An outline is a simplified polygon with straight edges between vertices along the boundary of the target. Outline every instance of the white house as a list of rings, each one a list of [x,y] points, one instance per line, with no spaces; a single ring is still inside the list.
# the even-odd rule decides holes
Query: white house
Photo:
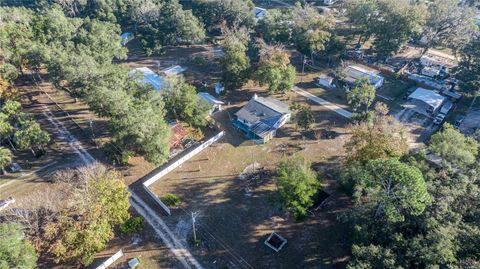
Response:
[[[348,84],[352,86],[359,80],[364,78],[368,78],[372,86],[376,89],[380,88],[383,84],[384,80],[384,78],[378,74],[379,73],[360,66],[349,66],[345,68],[343,72],[345,76],[344,80]]]
[[[433,91],[422,88],[417,88],[413,93],[408,96],[408,100],[413,104],[417,106],[417,111],[424,111],[428,114],[433,115],[440,108],[446,99],[447,98]]]
[[[275,98],[267,97],[259,97],[255,94],[253,98],[241,109],[235,114],[237,118],[233,123],[235,127],[243,131],[249,139],[252,139],[259,143],[266,143],[275,136],[277,130],[290,120],[291,114],[288,105]]]
[[[323,1],[325,5],[331,5],[336,1],[334,0],[325,0]]]
[[[198,96],[207,102],[211,105],[211,111],[210,113],[211,115],[217,112],[222,110],[222,106],[225,103],[217,99],[213,96],[206,92],[200,92],[196,95]]]

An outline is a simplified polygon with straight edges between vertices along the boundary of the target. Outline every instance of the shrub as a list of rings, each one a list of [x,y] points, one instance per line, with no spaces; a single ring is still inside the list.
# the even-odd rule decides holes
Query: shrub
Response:
[[[122,234],[131,235],[143,229],[144,225],[144,219],[141,217],[135,217],[129,219],[122,224],[120,226],[120,231]]]
[[[162,201],[166,204],[164,205],[171,206],[175,206],[181,203],[181,201],[179,197],[174,194],[168,193],[162,199]]]

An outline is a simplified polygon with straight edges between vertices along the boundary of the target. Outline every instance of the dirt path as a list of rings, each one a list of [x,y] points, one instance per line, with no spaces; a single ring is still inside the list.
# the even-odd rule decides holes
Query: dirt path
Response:
[[[326,100],[316,96],[296,86],[294,86],[293,91],[297,92],[296,93],[305,97],[320,105],[324,106],[329,109],[342,116],[347,118],[351,118],[352,117],[352,113],[344,109],[337,105]]]
[[[150,207],[147,204],[144,197],[148,197],[138,189],[129,188],[131,195],[130,201],[133,208],[151,225],[155,232],[162,240],[183,266],[184,268],[189,269],[193,268],[204,269],[193,256],[178,240],[163,222],[159,214]],[[91,164],[97,161],[88,151],[88,150],[77,137],[70,132],[62,121],[56,117],[47,105],[43,104],[38,107],[39,113],[42,113],[55,128],[58,133],[58,138],[62,140],[69,146],[78,157],[79,161],[85,165]],[[41,88],[39,84],[43,84],[44,83],[32,74],[30,75],[35,84],[35,88],[53,102],[54,102],[50,95]]]

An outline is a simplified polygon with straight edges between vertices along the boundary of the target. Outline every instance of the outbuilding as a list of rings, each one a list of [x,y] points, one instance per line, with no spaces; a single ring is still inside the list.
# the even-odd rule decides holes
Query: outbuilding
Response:
[[[160,73],[168,77],[181,75],[186,69],[178,65],[176,65],[164,69],[160,71]]]
[[[120,35],[120,43],[123,47],[124,46],[130,41],[133,39],[134,39],[134,37],[133,33],[127,32],[126,32]]]
[[[141,67],[139,68],[135,68],[131,70],[129,74],[132,76],[138,73],[142,74],[143,77],[139,81],[145,84],[150,85],[156,90],[159,91],[165,86],[165,82],[164,78],[154,72],[154,71],[147,67]]]
[[[433,91],[422,88],[417,88],[413,93],[408,96],[408,100],[409,100],[411,104],[417,106],[416,111],[422,113],[423,111],[427,113],[425,114],[431,115],[435,114],[445,101],[447,98]]]
[[[316,84],[319,86],[329,88],[334,88],[336,87],[334,83],[334,78],[330,76],[323,74],[316,79]]]
[[[255,7],[253,12],[254,12],[255,19],[257,19],[258,20],[263,18],[266,14],[267,10],[264,8],[259,7]]]
[[[384,78],[378,74],[379,73],[374,71],[363,67],[354,65],[356,66],[349,66],[344,69],[343,73],[345,77],[344,76],[344,81],[351,86],[355,85],[356,82],[361,79],[366,78],[369,80],[371,85],[376,89],[380,88],[383,84],[384,80]]]
[[[211,115],[222,110],[222,106],[225,103],[217,99],[213,96],[206,92],[200,92],[196,95],[198,96],[207,102],[211,105],[211,109],[210,113]]]

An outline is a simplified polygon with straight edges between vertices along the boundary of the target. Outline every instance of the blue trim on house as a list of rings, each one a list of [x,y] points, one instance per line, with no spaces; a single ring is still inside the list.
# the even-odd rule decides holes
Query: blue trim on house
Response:
[[[247,125],[242,122],[238,120],[232,120],[232,125],[236,128],[240,130],[246,135],[248,139],[252,140],[256,140],[255,141],[257,144],[259,140],[264,141],[264,139],[254,134]]]

